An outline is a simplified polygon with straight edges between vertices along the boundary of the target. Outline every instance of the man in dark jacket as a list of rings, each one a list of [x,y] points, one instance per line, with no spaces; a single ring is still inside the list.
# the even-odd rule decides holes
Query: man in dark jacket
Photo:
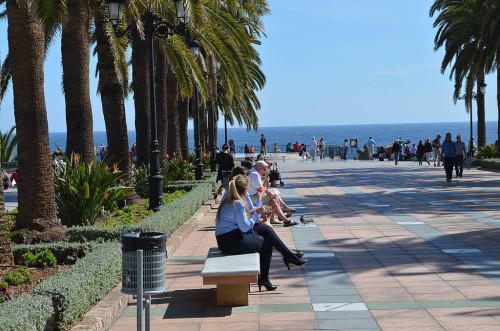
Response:
[[[218,168],[217,181],[223,181],[223,171],[229,171],[229,172],[235,167],[233,155],[229,154],[229,147],[226,143],[222,147],[222,151],[217,154],[216,156],[215,163],[218,164]],[[222,190],[223,186],[222,184],[220,188],[219,187],[219,192]]]

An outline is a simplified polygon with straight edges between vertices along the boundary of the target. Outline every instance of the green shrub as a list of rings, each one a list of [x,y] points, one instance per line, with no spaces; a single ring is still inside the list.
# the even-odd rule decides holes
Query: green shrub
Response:
[[[1,331],[49,331],[54,330],[53,325],[55,312],[54,311],[51,298],[47,297],[33,296],[20,296],[20,297],[1,303],[0,326]]]
[[[112,217],[105,221],[104,227],[110,228],[120,226],[131,225],[138,222],[154,213],[152,210],[148,210],[145,206],[134,204],[136,205],[126,205],[123,209],[112,212],[109,216]]]
[[[28,266],[33,265],[35,259],[35,255],[31,252],[25,252],[21,257],[20,264],[24,266]]]
[[[94,162],[89,165],[85,164],[75,153],[70,161],[66,156],[66,165],[61,165],[56,172],[55,179],[56,198],[58,210],[58,214],[63,224],[69,227],[85,225],[93,225],[103,210],[111,210],[116,208],[116,202],[125,198],[130,193],[130,188],[119,185],[122,175],[118,170],[115,164],[113,172],[109,171],[105,162],[100,161]]]
[[[193,172],[195,168],[195,166],[184,160],[180,158],[173,158],[166,162],[165,167],[161,171],[162,176],[163,174],[163,179],[164,183],[169,183],[180,180],[193,180],[194,178]]]
[[[30,273],[31,273],[26,267],[22,266],[14,270],[9,270],[5,273],[4,278],[4,280],[7,284],[15,286],[22,284],[26,282],[30,279]]]
[[[487,159],[496,158],[497,156],[496,149],[494,145],[493,144],[489,144],[482,147],[479,147],[478,151],[475,155],[476,158],[479,159]]]
[[[484,159],[480,160],[480,164],[481,168],[488,169],[496,170],[500,170],[500,159],[494,158],[490,158],[492,159]]]
[[[121,244],[117,242],[95,245],[94,250],[90,252],[69,269],[57,273],[46,279],[34,289],[33,294],[38,296],[49,297],[53,303],[55,313],[54,330],[66,330],[79,321],[82,317],[91,307],[105,296],[117,283],[121,277]]]
[[[55,255],[58,265],[71,265],[84,256],[93,249],[94,244],[88,243],[75,243],[60,242],[56,243],[46,243],[30,245],[13,245],[14,261],[18,264],[22,264],[22,257],[25,253],[30,252],[34,256],[38,253],[45,250],[49,250]]]
[[[34,257],[33,266],[39,268],[44,268],[51,267],[53,268],[57,266],[57,260],[54,254],[49,250],[44,250],[34,255]]]
[[[136,169],[135,167],[133,170],[133,179],[136,193],[142,198],[147,198],[149,195],[149,179],[150,169],[149,165],[144,165]]]

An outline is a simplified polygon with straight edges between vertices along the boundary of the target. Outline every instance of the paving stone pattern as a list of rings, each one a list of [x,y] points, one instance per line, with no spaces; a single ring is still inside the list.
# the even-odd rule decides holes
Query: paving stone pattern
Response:
[[[401,162],[396,166],[390,162],[374,162],[326,160],[314,162],[287,158],[278,164],[285,186],[281,190],[283,198],[298,211],[292,218],[298,221],[300,214],[314,219],[314,223],[287,228],[276,226],[275,230],[290,247],[302,250],[309,262],[304,268],[287,270],[277,252],[273,257],[270,280],[280,287],[274,292],[259,292],[256,285],[251,285],[250,304],[245,307],[216,307],[214,286],[203,286],[200,272],[208,249],[216,245],[213,229],[216,208],[212,208],[190,235],[185,238],[167,262],[167,292],[153,297],[151,317],[153,330],[435,330],[500,330],[500,195],[500,174],[473,169],[464,171],[464,177],[447,184],[443,168],[419,165],[413,162]],[[129,305],[109,330],[132,330],[136,328],[136,302],[131,299]]]

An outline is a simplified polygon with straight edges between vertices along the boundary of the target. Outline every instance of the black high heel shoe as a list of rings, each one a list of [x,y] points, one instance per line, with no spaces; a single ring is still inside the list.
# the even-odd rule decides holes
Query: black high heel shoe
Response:
[[[261,287],[264,286],[267,291],[272,291],[276,290],[278,286],[274,285],[268,280],[263,280],[259,278],[258,280],[258,284],[259,292],[261,292]]]
[[[304,256],[304,252],[303,252],[299,250],[291,250],[298,259],[300,259]]]
[[[306,259],[302,259],[298,258],[295,260],[294,258],[293,260],[289,258],[284,258],[283,261],[286,267],[290,270],[290,264],[291,264],[299,268],[301,268],[308,262]]]

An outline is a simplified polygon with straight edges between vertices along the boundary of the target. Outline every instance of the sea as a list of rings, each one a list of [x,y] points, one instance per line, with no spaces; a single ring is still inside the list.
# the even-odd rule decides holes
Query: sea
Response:
[[[446,132],[451,132],[454,141],[457,134],[461,134],[463,142],[468,142],[470,137],[470,122],[446,122],[442,123],[416,123],[382,124],[346,125],[306,126],[272,127],[263,127],[256,130],[247,131],[245,128],[233,127],[227,129],[227,139],[233,139],[236,146],[253,145],[257,148],[260,144],[261,133],[267,138],[267,145],[271,146],[276,142],[280,146],[284,146],[289,142],[293,143],[297,142],[309,145],[314,136],[318,142],[322,137],[327,145],[342,145],[345,139],[356,139],[359,148],[372,136],[378,146],[392,144],[395,139],[406,140],[418,144],[419,140],[434,139],[438,133],[444,138]],[[51,132],[49,136],[51,150],[55,150],[58,146],[64,151],[66,144],[66,132]],[[487,144],[493,144],[497,139],[497,121],[492,121],[486,122]],[[106,132],[96,131],[94,135],[95,146],[106,145]],[[224,128],[218,128],[217,146],[221,146],[225,139]],[[129,145],[135,141],[135,131],[128,131]],[[193,149],[193,129],[188,130],[190,148]],[[477,124],[474,122],[473,133],[477,142]]]

